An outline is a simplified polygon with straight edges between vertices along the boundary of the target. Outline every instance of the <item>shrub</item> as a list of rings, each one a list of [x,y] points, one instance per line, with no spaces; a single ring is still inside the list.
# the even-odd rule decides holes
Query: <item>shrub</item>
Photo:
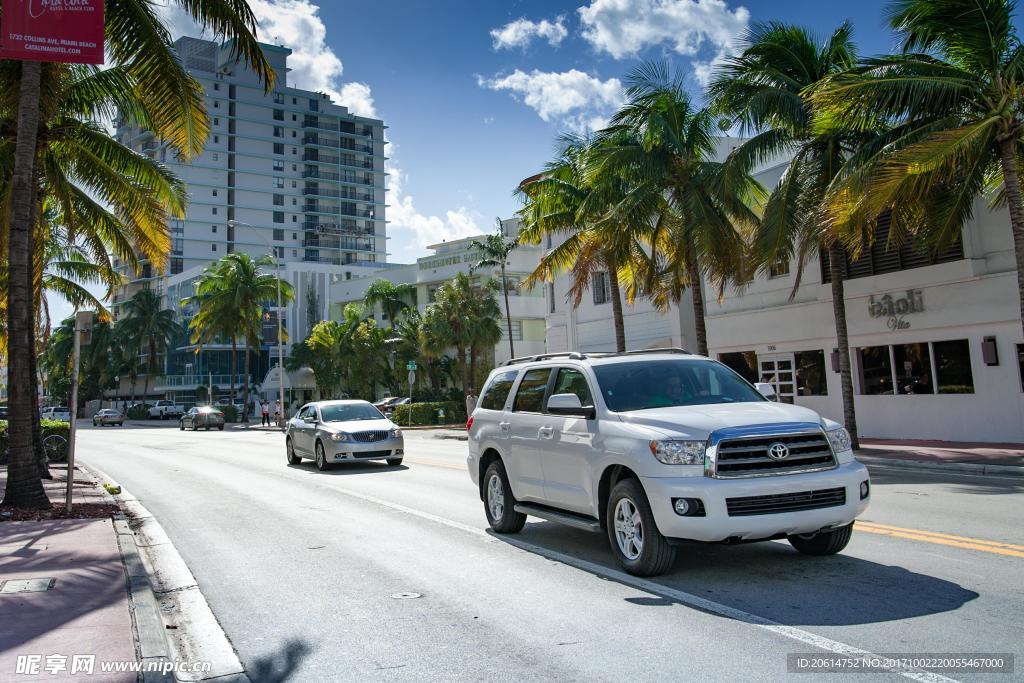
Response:
[[[466,421],[465,405],[457,401],[447,401],[443,402],[424,402],[396,406],[391,418],[397,425],[425,425],[454,424]],[[445,418],[441,420],[439,416],[440,409],[444,411]]]
[[[216,405],[215,407],[219,410],[224,413],[224,418],[226,423],[233,423],[238,422],[239,416],[239,410],[233,405]]]
[[[142,405],[134,405],[129,407],[126,413],[126,418],[134,420],[140,420],[149,419],[148,407]]]

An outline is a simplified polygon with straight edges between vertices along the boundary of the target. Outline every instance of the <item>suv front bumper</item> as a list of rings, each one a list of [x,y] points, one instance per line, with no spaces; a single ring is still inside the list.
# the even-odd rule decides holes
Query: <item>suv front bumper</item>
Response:
[[[665,537],[710,542],[720,542],[728,539],[749,540],[768,538],[772,536],[811,533],[824,528],[849,524],[866,509],[871,495],[861,500],[860,491],[861,483],[870,479],[866,468],[857,461],[840,465],[836,468],[819,472],[751,478],[721,479],[706,477],[640,477],[659,530]],[[729,516],[727,499],[782,494],[796,494],[840,487],[845,488],[845,504],[830,507],[744,516]],[[674,511],[673,498],[698,498],[704,503],[705,516],[681,516]]]

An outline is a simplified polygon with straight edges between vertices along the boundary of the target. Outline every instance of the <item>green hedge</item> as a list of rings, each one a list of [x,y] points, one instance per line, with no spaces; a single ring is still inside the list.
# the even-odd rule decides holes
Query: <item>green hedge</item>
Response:
[[[149,418],[148,408],[143,405],[134,405],[129,407],[126,413],[126,418],[134,420],[144,420]]]
[[[465,422],[467,418],[464,403],[452,401],[432,402],[415,403],[396,406],[391,417],[392,421],[401,426],[410,425],[424,425],[453,424]],[[444,410],[444,420],[439,417],[439,410]]]
[[[219,404],[214,407],[224,413],[224,418],[226,423],[236,423],[239,419],[239,410],[233,405],[219,405]]]

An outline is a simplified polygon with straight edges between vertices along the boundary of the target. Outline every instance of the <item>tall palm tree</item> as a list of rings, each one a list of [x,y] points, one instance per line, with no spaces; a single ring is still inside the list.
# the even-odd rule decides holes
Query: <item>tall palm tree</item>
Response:
[[[1024,330],[1024,203],[1020,165],[1024,162],[1024,51],[1016,26],[1013,0],[902,0],[888,4],[887,16],[903,41],[901,54],[866,59],[859,67],[832,77],[811,98],[832,119],[861,131],[894,121],[902,127],[902,136],[878,154],[864,159],[859,172],[852,174],[837,203],[838,222],[892,208],[893,230],[917,234],[923,243],[939,247],[957,238],[973,214],[975,200],[986,194],[1008,209],[1015,254],[1021,321]]]
[[[194,287],[195,295],[181,301],[182,306],[195,306],[195,310],[189,322],[192,343],[197,345],[196,354],[201,353],[203,346],[214,343],[224,338],[230,339],[231,347],[229,390],[232,402],[236,399],[235,384],[237,373],[237,342],[244,326],[240,312],[235,306],[230,292],[220,286],[223,280],[230,277],[231,261],[221,259],[205,267]]]
[[[372,309],[375,305],[380,305],[383,313],[387,315],[390,327],[394,327],[400,314],[410,309],[410,304],[414,299],[417,290],[414,285],[406,283],[397,284],[385,279],[381,278],[375,280],[368,286],[364,296],[364,302],[368,308]]]
[[[587,171],[592,175],[623,173],[633,186],[628,197],[610,214],[609,220],[647,220],[651,228],[650,243],[656,251],[667,243],[672,249],[661,249],[662,264],[648,278],[648,288],[656,290],[667,286],[668,298],[678,302],[685,285],[691,292],[699,353],[708,354],[702,281],[705,274],[723,285],[739,271],[743,244],[741,232],[754,228],[758,221],[754,208],[761,188],[743,168],[715,161],[718,125],[710,110],[695,107],[685,89],[681,74],[673,74],[667,63],[649,62],[636,67],[626,78],[628,102],[611,118],[611,125],[599,135],[609,144],[596,146],[595,160]],[[666,296],[653,291],[656,303]],[[664,209],[658,208],[662,199],[668,204]]]
[[[135,350],[137,355],[145,354],[146,379],[143,396],[147,396],[150,389],[150,379],[155,384],[155,380],[159,373],[158,364],[159,355],[166,352],[170,342],[178,338],[182,331],[175,319],[175,312],[171,309],[163,309],[161,297],[148,288],[139,291],[124,304],[124,315],[119,324],[131,348]]]
[[[507,333],[511,358],[515,358],[514,343],[512,332],[511,317],[506,270],[510,253],[515,249],[518,244],[517,240],[505,238],[502,227],[502,222],[499,216],[496,220],[496,233],[487,235],[483,241],[473,240],[469,247],[481,253],[482,258],[470,267],[470,274],[481,268],[498,266],[500,270],[501,282],[501,291],[504,299]]]

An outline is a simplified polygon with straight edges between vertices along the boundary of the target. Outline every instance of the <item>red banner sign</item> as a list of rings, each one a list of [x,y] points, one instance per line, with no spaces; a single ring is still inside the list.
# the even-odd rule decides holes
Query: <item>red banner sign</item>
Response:
[[[103,0],[2,0],[3,13],[0,17],[0,58],[35,61],[98,64],[104,63],[104,13]]]

